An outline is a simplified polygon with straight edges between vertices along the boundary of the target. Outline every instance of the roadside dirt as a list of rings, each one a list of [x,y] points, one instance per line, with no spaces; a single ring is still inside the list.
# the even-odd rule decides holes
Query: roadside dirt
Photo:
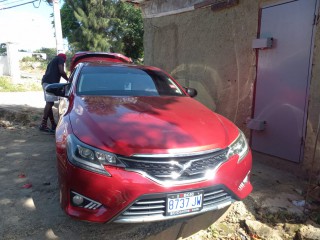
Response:
[[[34,126],[38,122],[23,121],[24,124],[16,125],[20,120],[19,116],[14,122],[7,120],[1,120],[0,135],[0,180],[1,184],[0,199],[0,239],[93,239],[143,239],[147,236],[152,234],[154,229],[160,230],[173,223],[168,223],[134,224],[130,225],[118,224],[97,224],[78,221],[71,219],[64,214],[59,205],[59,197],[55,157],[54,135],[50,135],[40,132]],[[30,108],[27,112],[36,114],[39,110]],[[19,112],[18,108],[14,108]]]
[[[23,105],[0,104],[0,181],[1,185],[0,198],[0,239],[123,239],[137,240],[142,239],[155,240],[164,239],[168,240],[181,239],[187,239],[191,240],[204,239],[243,240],[248,239],[320,239],[320,229],[316,222],[320,215],[316,203],[309,205],[297,206],[303,202],[307,182],[286,172],[266,166],[258,161],[265,156],[255,153],[252,174],[252,183],[255,189],[248,198],[241,202],[234,203],[229,209],[225,209],[219,212],[212,212],[197,217],[164,222],[137,224],[99,224],[77,221],[66,216],[60,208],[55,155],[54,136],[39,132],[37,128],[41,118],[42,108]]]

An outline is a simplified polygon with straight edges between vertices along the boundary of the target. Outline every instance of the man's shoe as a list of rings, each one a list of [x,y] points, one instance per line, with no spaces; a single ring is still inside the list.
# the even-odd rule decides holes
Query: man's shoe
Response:
[[[57,124],[52,124],[52,128],[51,128],[54,132],[56,130]]]
[[[54,133],[55,131],[46,126],[44,126],[40,125],[39,128],[40,131],[50,133]]]

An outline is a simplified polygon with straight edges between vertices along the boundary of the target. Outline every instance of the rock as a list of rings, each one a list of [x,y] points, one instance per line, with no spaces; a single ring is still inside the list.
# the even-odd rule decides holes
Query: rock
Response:
[[[293,190],[298,193],[298,194],[302,196],[304,193],[302,189],[296,188]]]
[[[301,225],[299,224],[295,224],[285,223],[284,228],[285,231],[290,234],[291,232],[291,234],[293,233],[295,234],[301,227]]]
[[[297,199],[301,196],[299,196],[295,194],[289,193],[283,192],[285,193],[280,193],[275,196],[273,196],[269,198],[264,199],[261,204],[261,208],[268,208],[268,210],[272,213],[276,213],[280,211],[278,210],[284,209],[289,213],[302,216],[304,215],[303,211],[303,207],[296,206],[292,204],[292,200],[290,201],[287,199]]]
[[[244,216],[248,215],[248,211],[246,207],[243,202],[239,201],[240,202],[235,202],[232,207],[233,207],[233,209],[235,213],[236,214],[240,216]]]
[[[246,232],[241,228],[240,227],[237,231],[238,235],[240,236],[241,240],[250,240],[250,236],[248,236]]]
[[[283,227],[284,232],[283,233],[284,238],[287,239],[293,239],[298,240],[300,239],[295,237],[297,237],[297,233],[301,227],[303,225],[301,224],[297,224],[285,223]]]
[[[257,236],[263,239],[274,240],[282,240],[282,238],[279,234],[278,231],[274,230],[268,226],[260,222],[253,220],[245,220],[244,219],[243,224],[247,233],[247,235],[248,233],[251,237],[252,235]]]
[[[297,236],[297,232],[298,232],[302,225],[301,224],[297,224],[285,223],[283,229],[285,231],[285,235],[286,235],[292,239],[295,239],[294,236]]]
[[[234,230],[231,224],[225,223],[220,223],[219,225],[218,223],[218,228],[222,230],[226,235],[229,234],[234,233]]]
[[[318,226],[317,228],[311,225],[307,225],[302,227],[301,227],[297,233],[295,239],[312,240],[319,240],[320,238],[320,229]]]

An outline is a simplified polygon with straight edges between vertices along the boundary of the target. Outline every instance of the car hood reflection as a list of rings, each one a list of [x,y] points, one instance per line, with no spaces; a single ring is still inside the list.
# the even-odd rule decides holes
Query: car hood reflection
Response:
[[[73,108],[70,114],[71,125],[75,135],[82,141],[95,147],[119,154],[127,156],[134,154],[154,154],[173,153],[193,151],[201,151],[220,148],[225,148],[231,140],[228,137],[228,129],[219,116],[208,109],[195,100],[188,97],[117,97],[95,96],[87,96],[83,97],[75,97]]]

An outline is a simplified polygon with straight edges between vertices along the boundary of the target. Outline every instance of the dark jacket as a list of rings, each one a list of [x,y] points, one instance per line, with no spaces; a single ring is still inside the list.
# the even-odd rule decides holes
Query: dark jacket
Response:
[[[58,56],[57,56],[52,60],[51,60],[47,67],[45,74],[43,76],[42,80],[42,84],[45,83],[50,83],[48,84],[55,83],[59,83],[62,75],[59,70],[59,69],[58,65],[62,65],[66,62],[65,61],[62,57]]]

